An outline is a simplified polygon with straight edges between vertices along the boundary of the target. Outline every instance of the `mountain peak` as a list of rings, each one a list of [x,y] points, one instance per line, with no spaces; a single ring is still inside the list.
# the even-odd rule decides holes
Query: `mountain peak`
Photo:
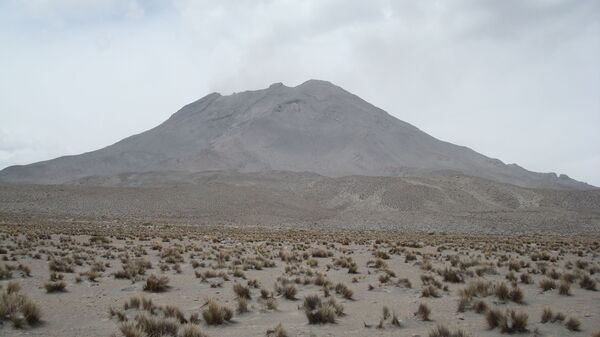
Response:
[[[298,86],[306,87],[307,86],[322,86],[337,87],[337,86],[330,82],[325,80],[313,79],[309,79]]]
[[[287,87],[281,82],[277,82],[272,84],[267,88],[270,89],[274,89],[278,88]]]
[[[63,157],[30,165],[8,168],[0,172],[0,181],[28,183],[63,183],[93,176],[111,176],[127,173],[178,171],[197,172],[220,170],[233,170],[242,172],[281,171],[310,172],[328,176],[362,175],[371,176],[425,175],[453,172],[528,187],[573,188],[590,188],[591,186],[566,177],[531,172],[515,165],[506,165],[467,148],[441,141],[400,120],[328,81],[311,79],[295,87],[288,87],[280,83],[274,83],[267,89],[242,92],[225,96],[213,93],[185,106],[161,125],[102,149],[76,156]]]

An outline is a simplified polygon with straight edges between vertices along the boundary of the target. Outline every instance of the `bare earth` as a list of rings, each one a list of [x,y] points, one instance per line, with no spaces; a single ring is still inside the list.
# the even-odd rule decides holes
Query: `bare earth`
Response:
[[[111,178],[91,178],[76,185],[0,185],[0,221],[26,223],[33,219],[43,222],[93,221],[98,220],[120,223],[147,223],[203,225],[208,224],[257,225],[286,225],[305,228],[375,229],[388,230],[510,234],[552,233],[559,234],[598,234],[600,230],[600,189],[586,191],[525,188],[462,175],[407,177],[378,177],[356,176],[332,178],[310,173],[279,172],[264,173],[211,172],[190,174],[166,173],[129,174]]]
[[[598,283],[600,240],[596,237],[536,235],[525,236],[422,234],[394,231],[308,230],[280,227],[186,226],[118,224],[107,222],[46,224],[33,220],[29,223],[6,223],[0,226],[0,275],[4,275],[1,292],[8,292],[10,282],[20,283],[20,292],[41,308],[41,322],[15,329],[13,321],[20,313],[4,316],[0,330],[1,336],[123,336],[119,328],[130,322],[130,328],[140,333],[147,325],[140,323],[140,317],[174,327],[174,334],[184,335],[184,329],[213,336],[264,336],[280,323],[288,336],[428,336],[438,324],[476,336],[501,336],[503,327],[490,328],[485,313],[498,308],[502,314],[509,308],[527,317],[523,335],[554,336],[589,336],[600,331],[600,292],[590,289]],[[332,316],[334,323],[309,324],[308,314],[317,312],[305,308],[305,298],[317,294]],[[232,310],[232,318],[220,325],[209,325],[203,313],[210,298]],[[157,293],[143,290],[152,275],[168,278],[168,284]],[[152,299],[148,310],[123,307],[133,297]],[[553,310],[552,320],[561,311],[565,319],[540,323],[544,307]],[[49,293],[45,288],[52,274],[57,283],[64,282],[65,290]],[[236,311],[246,288],[250,291],[246,313]],[[428,321],[415,314],[421,302],[431,310]],[[572,318],[580,322],[579,331],[570,331],[566,323]],[[555,287],[543,292],[540,285],[544,279]],[[384,305],[389,309],[389,317],[383,318]],[[503,283],[509,295],[502,296]],[[336,306],[325,305],[333,298]],[[522,297],[512,294],[520,288]],[[243,290],[236,294],[234,284]],[[478,307],[483,300],[487,309]],[[459,292],[471,286],[471,292]],[[195,312],[199,320],[190,319]]]

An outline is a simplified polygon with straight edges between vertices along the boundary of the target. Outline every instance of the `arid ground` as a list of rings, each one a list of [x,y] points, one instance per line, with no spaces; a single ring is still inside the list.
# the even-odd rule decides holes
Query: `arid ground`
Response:
[[[497,336],[513,333],[536,336],[597,336],[600,332],[600,238],[592,236],[551,236],[462,235],[328,229],[316,230],[273,227],[194,226],[154,224],[138,225],[96,221],[46,224],[33,220],[10,223],[6,220],[0,227],[0,320],[0,335],[5,336],[278,336]]]

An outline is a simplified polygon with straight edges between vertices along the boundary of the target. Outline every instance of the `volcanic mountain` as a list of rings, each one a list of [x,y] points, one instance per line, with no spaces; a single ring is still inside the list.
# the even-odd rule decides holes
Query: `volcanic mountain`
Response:
[[[499,160],[487,157],[468,148],[441,141],[402,121],[328,81],[310,80],[293,88],[277,83],[266,89],[237,93],[227,96],[213,93],[185,106],[160,125],[148,131],[129,137],[102,149],[78,155],[62,157],[29,165],[9,167],[0,172],[0,181],[8,183],[47,184],[71,183],[91,178],[116,176],[122,174],[157,172],[174,172],[235,171],[240,173],[278,171],[310,172],[331,177],[355,175],[368,176],[399,176],[466,175],[524,187],[566,189],[588,189],[594,187],[562,175],[532,172],[513,164],[507,165]]]

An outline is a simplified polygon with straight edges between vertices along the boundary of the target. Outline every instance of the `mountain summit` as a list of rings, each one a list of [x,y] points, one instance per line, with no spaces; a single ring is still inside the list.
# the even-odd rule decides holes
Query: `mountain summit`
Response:
[[[129,137],[103,149],[74,156],[68,156],[29,165],[9,167],[0,172],[0,181],[14,183],[58,184],[67,183],[94,176],[111,176],[127,173],[180,171],[189,172],[228,170],[243,172],[281,171],[312,172],[327,176],[364,175],[369,176],[428,175],[463,174],[526,187],[572,189],[586,189],[592,186],[552,173],[534,173],[515,165],[507,165],[496,159],[489,158],[468,148],[441,141],[402,121],[328,81],[310,80],[295,87],[288,87],[278,82],[263,90],[247,91],[226,96],[213,93],[185,106],[160,125],[143,133]]]

